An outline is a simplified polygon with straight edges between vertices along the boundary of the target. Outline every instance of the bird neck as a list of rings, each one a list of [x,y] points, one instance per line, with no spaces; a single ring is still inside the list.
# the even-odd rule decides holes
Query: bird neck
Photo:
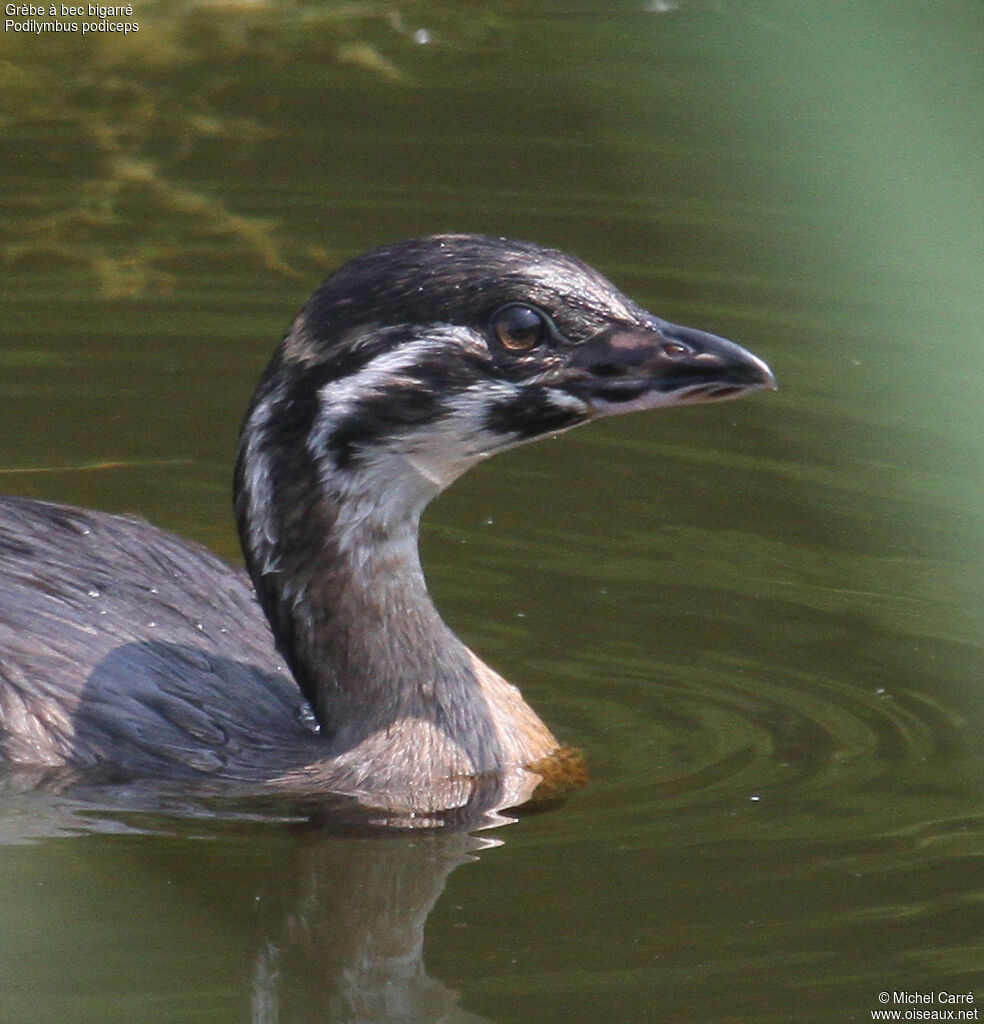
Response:
[[[429,595],[418,555],[418,520],[425,505],[444,486],[439,473],[409,456],[395,453],[343,470],[327,466],[306,449],[277,450],[280,444],[247,424],[237,472],[237,509],[247,562],[278,644],[316,716],[330,753],[365,778],[424,781],[428,777],[482,773],[534,762],[555,751],[558,742],[513,687],[475,657],[442,620]]]
[[[320,550],[298,574],[304,580],[303,591],[295,593],[294,644],[299,676],[305,680],[316,716],[334,745],[345,749],[373,731],[391,727],[397,718],[453,718],[454,709],[470,706],[471,658],[467,649],[442,620],[429,595],[419,558],[417,520],[412,516],[394,521],[366,496],[323,494],[321,521],[314,526],[319,535],[305,546],[311,552],[320,540]]]

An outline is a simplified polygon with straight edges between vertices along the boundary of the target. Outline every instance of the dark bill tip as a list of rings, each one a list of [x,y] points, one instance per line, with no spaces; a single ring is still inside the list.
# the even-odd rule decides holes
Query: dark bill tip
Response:
[[[574,351],[568,365],[568,389],[589,403],[597,416],[663,406],[730,400],[758,390],[777,390],[776,378],[768,365],[753,353],[729,340],[704,332],[654,319],[651,328],[614,330],[585,342]]]

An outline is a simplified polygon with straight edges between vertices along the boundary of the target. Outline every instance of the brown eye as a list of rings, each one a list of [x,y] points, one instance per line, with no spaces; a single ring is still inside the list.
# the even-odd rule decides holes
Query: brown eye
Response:
[[[543,341],[547,335],[548,328],[545,316],[534,308],[523,305],[511,305],[500,310],[493,319],[492,328],[496,338],[502,347],[512,352],[520,352],[529,351]]]
[[[692,354],[690,348],[682,343],[674,342],[665,342],[662,347],[664,354],[673,358],[680,358]]]

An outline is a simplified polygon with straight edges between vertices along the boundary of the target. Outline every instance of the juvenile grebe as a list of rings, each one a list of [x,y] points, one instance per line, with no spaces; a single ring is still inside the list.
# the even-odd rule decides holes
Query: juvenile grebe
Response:
[[[418,556],[418,521],[426,503],[471,466],[496,452],[603,416],[653,407],[728,399],[775,385],[766,363],[729,341],[661,320],[637,306],[584,262],[532,244],[482,236],[448,235],[406,241],[372,251],[343,266],[314,293],[271,360],[245,417],[235,476],[235,510],[250,579],[211,554],[138,520],[18,498],[0,499],[0,754],[16,765],[109,767],[121,777],[215,778],[273,789],[306,787],[351,795],[380,806],[435,809],[464,799],[461,779],[522,770],[556,752],[558,743],[517,690],[477,658],[444,624],[428,595]]]

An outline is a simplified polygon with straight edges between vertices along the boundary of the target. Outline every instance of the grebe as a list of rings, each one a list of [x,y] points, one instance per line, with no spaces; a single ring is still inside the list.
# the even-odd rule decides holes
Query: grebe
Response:
[[[429,597],[418,556],[418,519],[429,501],[471,466],[497,452],[613,413],[734,398],[776,384],[766,363],[732,342],[659,319],[636,305],[583,261],[534,244],[478,235],[443,235],[395,243],[353,259],[325,281],[300,312],[258,385],[242,427],[235,477],[235,509],[249,577],[204,550],[137,519],[12,497],[0,502],[0,754],[12,765],[96,768],[120,778],[214,779],[272,790],[305,788],[349,795],[376,806],[432,810],[466,799],[467,779],[525,770],[558,752],[559,743],[515,688],[474,655],[443,622]]]

